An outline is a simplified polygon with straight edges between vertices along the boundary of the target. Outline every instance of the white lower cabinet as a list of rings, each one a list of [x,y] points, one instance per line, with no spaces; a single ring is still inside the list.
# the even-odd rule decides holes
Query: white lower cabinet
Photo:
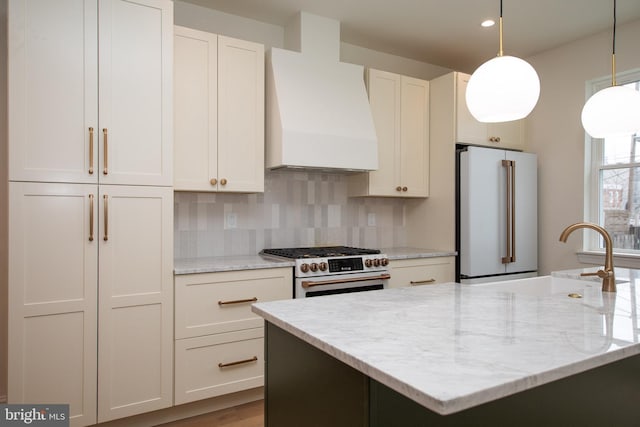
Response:
[[[11,182],[9,216],[9,336],[8,403],[68,403],[70,407],[70,426],[83,426],[168,407],[172,405],[173,307],[172,274],[173,190],[169,187],[147,187],[71,184]]]
[[[98,421],[102,422],[172,406],[173,330],[173,189],[169,187],[144,187],[100,185],[99,214],[101,218],[98,239],[99,243],[98,388]]]
[[[264,380],[264,362],[263,319],[251,312],[251,303],[292,298],[293,286],[292,267],[217,272],[175,276],[175,405],[263,386]]]
[[[455,257],[435,257],[433,258],[425,258],[394,260],[389,261],[389,266],[391,277],[389,284],[389,288],[412,286],[435,284],[440,283],[453,282],[455,278]]]
[[[77,184],[9,183],[9,221],[8,370],[8,403],[66,403],[70,405],[71,425],[87,425],[96,423],[97,349],[97,299],[98,269],[97,205],[92,208],[91,197],[97,203],[97,185]]]

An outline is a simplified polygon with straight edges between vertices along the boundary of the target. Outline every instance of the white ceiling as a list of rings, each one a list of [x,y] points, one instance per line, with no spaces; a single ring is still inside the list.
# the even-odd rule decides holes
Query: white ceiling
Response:
[[[182,0],[187,2],[256,20],[282,26],[300,10],[338,20],[341,24],[341,38],[344,42],[402,56],[453,69],[470,72],[483,62],[498,54],[498,25],[488,29],[479,27],[480,22],[487,18],[498,19],[500,0]],[[612,28],[613,16],[613,0],[503,0],[504,54],[526,57],[580,38]],[[617,0],[617,26],[640,19],[640,0]]]

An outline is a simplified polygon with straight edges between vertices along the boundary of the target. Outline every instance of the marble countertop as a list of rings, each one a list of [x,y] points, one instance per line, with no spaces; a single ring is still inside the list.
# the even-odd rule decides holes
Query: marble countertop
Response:
[[[178,259],[174,260],[174,274],[176,275],[240,270],[244,270],[270,268],[291,267],[295,266],[295,262],[287,260],[281,261],[270,258],[264,258],[259,255],[248,255],[245,256],[209,257],[182,259]]]
[[[287,267],[293,267],[296,263],[292,260],[279,260],[269,257],[263,257],[259,255],[246,255],[242,256],[229,256],[190,258],[174,259],[174,275],[216,272],[224,271],[257,269]],[[386,253],[390,260],[421,258],[451,256],[455,256],[456,252],[429,249],[400,247],[401,248],[390,248],[382,249],[381,252]]]
[[[435,412],[445,415],[453,413],[640,353],[638,308],[635,280],[619,284],[617,293],[602,293],[598,282],[544,276],[534,278],[478,285],[464,285],[453,283],[262,303],[253,305],[253,311],[272,323]],[[583,298],[569,298],[568,293],[578,292]]]

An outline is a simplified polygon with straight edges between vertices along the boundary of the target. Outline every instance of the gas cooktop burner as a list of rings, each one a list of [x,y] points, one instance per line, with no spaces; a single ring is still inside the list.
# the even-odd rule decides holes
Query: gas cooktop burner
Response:
[[[344,256],[352,256],[363,255],[380,254],[380,250],[359,248],[343,246],[335,246],[331,247],[321,247],[299,248],[266,249],[264,249],[261,253],[280,257],[297,259],[304,258],[335,257]]]

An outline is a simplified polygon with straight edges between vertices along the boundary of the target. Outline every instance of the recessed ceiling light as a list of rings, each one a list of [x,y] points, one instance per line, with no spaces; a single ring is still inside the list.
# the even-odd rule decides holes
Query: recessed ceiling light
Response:
[[[495,21],[491,19],[484,20],[481,24],[482,27],[490,27],[495,25]]]

